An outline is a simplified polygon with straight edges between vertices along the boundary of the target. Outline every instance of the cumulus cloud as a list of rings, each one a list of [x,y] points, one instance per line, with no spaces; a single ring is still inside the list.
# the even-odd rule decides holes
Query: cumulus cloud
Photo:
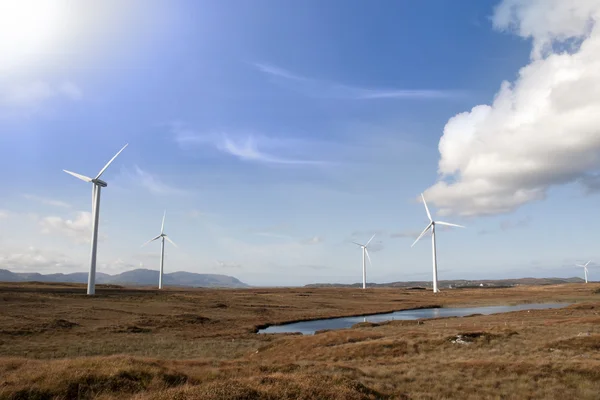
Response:
[[[12,251],[4,250],[0,255],[0,268],[9,269],[15,272],[35,272],[41,270],[60,268],[78,268],[80,265],[72,261],[69,257],[62,253],[51,250],[37,248],[30,245],[27,249]]]
[[[66,219],[56,216],[50,216],[42,218],[39,222],[41,229],[41,233],[51,235],[59,235],[67,237],[78,243],[89,243],[91,239],[92,221],[92,216],[90,212],[79,211],[74,219]]]
[[[600,163],[600,23],[600,3],[596,0],[567,1],[557,0],[534,0],[526,1],[504,0],[496,9],[493,18],[494,28],[515,32],[522,37],[532,39],[532,61],[520,70],[516,82],[503,82],[491,105],[479,105],[450,119],[446,125],[439,143],[439,180],[424,193],[438,207],[440,214],[457,214],[465,216],[489,215],[510,212],[527,203],[544,199],[550,187],[577,182],[589,191],[598,190]]]

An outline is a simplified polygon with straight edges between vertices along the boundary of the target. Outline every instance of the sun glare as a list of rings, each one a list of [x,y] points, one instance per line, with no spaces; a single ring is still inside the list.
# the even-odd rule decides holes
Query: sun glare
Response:
[[[0,0],[0,69],[16,66],[38,55],[49,52],[51,43],[58,34],[64,9],[64,3],[60,0]]]

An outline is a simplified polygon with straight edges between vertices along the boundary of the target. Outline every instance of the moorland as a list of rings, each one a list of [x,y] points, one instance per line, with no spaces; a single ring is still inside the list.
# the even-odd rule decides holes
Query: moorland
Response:
[[[0,399],[409,399],[504,399],[523,398],[556,399],[597,399],[600,387],[600,284],[571,284],[488,289],[480,288],[446,290],[434,295],[431,291],[397,288],[356,289],[352,288],[153,289],[98,285],[96,296],[87,296],[82,284],[36,283],[0,283]],[[265,325],[312,319],[395,311],[410,308],[496,305],[569,301],[567,308],[415,321],[393,321],[379,324],[361,323],[350,329],[320,332],[309,336],[294,334],[260,335],[255,332]]]

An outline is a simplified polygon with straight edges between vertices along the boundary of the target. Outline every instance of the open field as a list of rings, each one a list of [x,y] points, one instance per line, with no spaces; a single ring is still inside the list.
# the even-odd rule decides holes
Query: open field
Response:
[[[83,285],[0,283],[0,399],[92,398],[97,399],[367,399],[388,398],[411,399],[479,399],[526,398],[597,399],[600,392],[600,284],[579,284],[491,289],[447,290],[435,296],[429,291],[379,288],[370,290],[324,288],[212,290],[162,290],[98,287],[97,297],[86,297]],[[379,325],[366,323],[349,330],[323,332],[313,336],[283,335],[255,335],[256,328],[265,324],[433,306],[467,306],[566,301],[576,303],[564,309],[522,311],[498,315],[418,321],[396,321]]]

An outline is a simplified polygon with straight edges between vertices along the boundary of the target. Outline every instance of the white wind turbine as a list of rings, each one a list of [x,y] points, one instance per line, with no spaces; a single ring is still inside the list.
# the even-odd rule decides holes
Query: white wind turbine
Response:
[[[434,221],[431,216],[430,212],[428,208],[423,194],[421,194],[426,211],[430,222],[424,230],[419,236],[416,240],[411,246],[412,247],[424,236],[427,231],[431,228],[432,240],[433,264],[433,292],[438,294],[437,267],[436,245],[435,232],[435,228],[436,224],[450,226],[465,228],[464,226],[445,222],[439,221]]]
[[[374,233],[373,235],[365,245],[355,242],[351,242],[361,247],[362,249],[362,262],[363,284],[363,289],[366,289],[366,261],[365,257],[367,257],[370,265],[372,266],[371,260],[368,251],[368,246],[370,242],[371,242],[375,235]]]
[[[588,269],[587,267],[591,261],[591,260],[583,264],[576,264],[576,266],[584,268],[585,283],[588,283]]]
[[[159,289],[163,289],[163,283],[162,285],[163,280],[164,262],[164,249],[165,239],[167,240],[176,247],[178,246],[164,233],[164,226],[166,213],[166,209],[163,215],[163,217],[161,228],[161,234],[148,241],[142,245],[142,247],[149,243],[158,239],[161,239],[161,255],[160,262],[159,285]]]
[[[97,248],[98,226],[99,220],[100,198],[101,188],[107,186],[107,183],[99,179],[100,177],[115,159],[128,145],[127,143],[100,171],[94,179],[64,169],[63,171],[73,176],[86,182],[90,182],[93,184],[92,191],[92,235],[91,244],[90,267],[88,278],[87,295],[95,295],[96,258]]]

